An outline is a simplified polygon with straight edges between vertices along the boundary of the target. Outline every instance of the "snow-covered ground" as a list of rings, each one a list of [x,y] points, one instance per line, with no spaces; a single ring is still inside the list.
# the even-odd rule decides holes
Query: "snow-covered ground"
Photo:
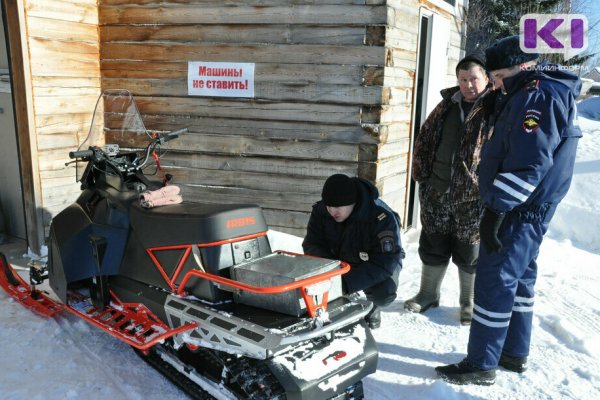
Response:
[[[436,378],[433,367],[458,361],[465,356],[469,329],[458,323],[458,281],[456,268],[450,268],[442,288],[441,306],[422,315],[405,313],[402,302],[418,291],[421,267],[417,252],[418,231],[410,231],[402,238],[407,254],[396,301],[384,312],[382,327],[373,333],[379,344],[380,358],[377,372],[364,380],[366,396],[369,400],[425,399],[429,400],[468,399],[600,399],[600,248],[600,122],[581,120],[585,136],[581,139],[573,184],[568,195],[559,208],[541,248],[529,371],[520,375],[501,370],[493,387],[450,385]],[[138,358],[128,346],[73,316],[64,314],[55,319],[44,319],[29,312],[0,291],[0,347],[0,400],[38,399],[42,400],[87,399],[169,400],[185,398],[184,394]],[[271,232],[273,248],[299,251],[301,238]]]

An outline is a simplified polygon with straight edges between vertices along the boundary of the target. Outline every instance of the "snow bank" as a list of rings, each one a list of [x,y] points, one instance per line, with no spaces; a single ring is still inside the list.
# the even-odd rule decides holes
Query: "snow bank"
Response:
[[[582,117],[592,120],[596,121],[600,121],[600,97],[596,96],[593,96],[578,103],[577,107],[578,111],[578,114]]]
[[[570,190],[559,206],[550,226],[549,237],[560,240],[565,239],[571,240],[575,246],[594,252],[600,253],[600,200],[600,127],[598,123],[581,117],[579,122],[584,134],[579,144],[577,159],[574,170],[574,174]]]

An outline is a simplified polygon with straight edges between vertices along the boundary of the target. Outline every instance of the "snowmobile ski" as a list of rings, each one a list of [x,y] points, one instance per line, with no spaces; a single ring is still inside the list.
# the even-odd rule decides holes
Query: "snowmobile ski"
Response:
[[[13,298],[24,306],[39,315],[45,317],[51,317],[64,309],[63,305],[55,301],[46,295],[43,291],[36,289],[32,289],[12,267],[8,262],[4,254],[0,252],[0,263],[2,263],[0,277],[0,286]]]

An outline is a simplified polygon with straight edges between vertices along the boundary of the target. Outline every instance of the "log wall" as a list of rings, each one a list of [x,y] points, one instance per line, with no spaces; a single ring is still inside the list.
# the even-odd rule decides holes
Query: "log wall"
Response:
[[[127,87],[136,95],[148,129],[167,130],[188,127],[191,134],[171,144],[172,150],[162,162],[179,183],[185,186],[184,197],[188,200],[216,202],[254,202],[264,207],[268,224],[272,228],[303,235],[311,205],[318,199],[323,181],[332,173],[340,172],[376,180],[378,155],[382,133],[377,127],[381,118],[381,103],[390,96],[383,82],[386,52],[385,31],[388,10],[383,1],[369,2],[348,0],[308,1],[233,1],[167,2],[103,0],[100,6],[100,24],[102,87],[107,88]],[[188,61],[255,63],[255,97],[251,99],[238,98],[192,97],[187,95],[187,65]]]
[[[64,166],[68,151],[76,148],[87,134],[95,102],[101,89],[124,88],[133,92],[148,130],[167,131],[187,127],[190,134],[169,143],[170,150],[161,162],[184,189],[184,200],[220,203],[252,202],[264,207],[269,227],[303,236],[312,204],[319,199],[323,182],[332,173],[343,173],[375,181],[385,201],[403,216],[405,209],[420,9],[424,7],[442,14],[437,0],[101,0],[26,0],[27,46],[30,56],[36,137],[45,220],[71,202],[78,192],[73,168]],[[187,70],[189,61],[255,63],[255,98],[196,97],[187,95]],[[454,84],[454,69],[462,44],[462,20],[453,17],[447,81]]]
[[[37,163],[33,170],[38,173],[41,184],[41,193],[44,223],[47,229],[51,217],[73,201],[79,191],[79,186],[76,182],[74,167],[64,165],[69,161],[68,152],[77,148],[87,134],[95,104],[100,92],[100,74],[98,20],[98,8],[95,0],[25,0],[24,5],[24,17],[27,31],[26,46],[29,57],[31,100],[33,108],[34,140],[31,144],[37,151]]]

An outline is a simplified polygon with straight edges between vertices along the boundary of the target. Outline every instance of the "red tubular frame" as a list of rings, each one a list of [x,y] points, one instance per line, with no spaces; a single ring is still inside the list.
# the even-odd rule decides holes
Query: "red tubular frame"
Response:
[[[267,232],[260,232],[260,233],[243,236],[231,239],[208,243],[200,244],[196,244],[176,245],[157,247],[146,249],[147,254],[151,259],[161,275],[170,287],[172,292],[175,292],[177,288],[175,283],[180,274],[192,251],[192,246],[196,246],[200,248],[207,247],[218,246],[224,244],[237,242],[264,236],[266,236]],[[154,254],[155,251],[167,251],[169,250],[185,250],[183,255],[174,272],[172,278],[167,275],[159,261]]]
[[[175,284],[195,245],[200,248],[218,246],[223,244],[234,243],[259,237],[266,236],[266,231],[258,233],[210,243],[177,245],[157,247],[146,249],[148,255],[173,293],[181,296],[185,295],[185,286],[192,277],[207,280],[236,289],[259,294],[279,294],[299,288],[310,316],[315,318],[320,310],[326,311],[329,291],[325,291],[320,302],[308,294],[307,287],[333,278],[348,272],[351,268],[347,263],[340,261],[341,268],[283,285],[270,287],[262,287],[249,285],[213,274],[197,270],[187,271],[180,285]],[[184,251],[171,277],[169,277],[154,252],[180,250]],[[279,253],[302,257],[313,257],[306,255],[283,251],[278,251]]]
[[[184,277],[175,294],[181,296],[185,295],[185,286],[192,277],[202,278],[230,287],[241,290],[259,294],[277,294],[286,292],[297,289],[301,289],[301,293],[306,304],[308,312],[311,317],[315,317],[319,309],[326,310],[329,291],[326,291],[321,302],[316,303],[312,296],[308,295],[307,291],[307,287],[346,273],[350,270],[350,265],[340,260],[341,268],[300,280],[277,286],[265,287],[254,286],[209,273],[196,270],[189,271]],[[298,256],[306,256],[290,252],[280,251],[280,253]]]
[[[67,310],[106,332],[118,339],[140,350],[144,351],[164,340],[175,335],[198,327],[197,323],[193,322],[171,329],[150,311],[146,306],[141,303],[122,303],[111,290],[111,295],[119,309],[112,306],[107,307],[103,311],[99,311],[94,307],[88,311],[80,311],[68,305],[66,307]],[[117,325],[110,324],[119,317],[124,318],[122,323],[128,323],[127,327],[122,329]],[[152,329],[159,334],[149,339],[143,336],[148,329]],[[129,327],[138,325],[142,326],[137,332],[132,334],[127,332]],[[110,315],[113,310],[115,313]]]

